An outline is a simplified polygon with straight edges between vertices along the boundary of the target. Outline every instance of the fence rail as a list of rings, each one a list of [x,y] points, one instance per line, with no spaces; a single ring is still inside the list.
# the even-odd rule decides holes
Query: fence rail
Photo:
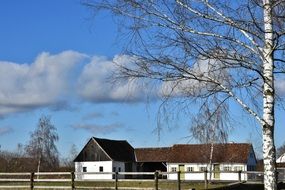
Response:
[[[198,180],[200,182],[203,182],[206,190],[208,187],[208,182],[214,179],[209,179],[209,172],[205,171],[199,172],[163,172],[157,171],[155,172],[50,172],[28,173],[0,173],[0,189],[28,189],[32,190],[37,189],[70,189],[74,190],[78,188],[97,188],[93,186],[91,187],[86,186],[86,184],[83,185],[79,182],[112,182],[112,186],[108,183],[108,188],[118,190],[118,183],[124,181],[146,181],[152,184],[150,189],[159,190],[159,183],[166,182],[176,183],[176,189],[181,190],[181,182],[193,182],[197,180],[192,180],[181,178],[187,174],[200,174],[204,176],[202,180]],[[239,177],[231,181],[241,182],[244,181],[258,181],[262,182],[263,178],[263,173],[254,171],[219,171],[220,174],[234,174]],[[89,175],[97,175],[98,179],[84,179],[80,178],[80,177]],[[100,175],[111,175],[111,179],[100,179]],[[170,175],[174,176],[175,174],[176,178],[174,179],[169,179]],[[242,177],[247,174],[247,179]],[[148,176],[148,178],[143,178],[144,176]],[[220,180],[213,180],[219,182]],[[283,181],[285,179],[280,179]]]

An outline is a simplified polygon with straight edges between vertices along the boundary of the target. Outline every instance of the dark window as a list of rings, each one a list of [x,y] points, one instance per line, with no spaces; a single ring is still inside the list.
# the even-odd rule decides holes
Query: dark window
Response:
[[[87,167],[83,167],[83,172],[87,172]]]
[[[187,171],[190,172],[194,171],[194,167],[187,167]]]
[[[120,168],[119,166],[118,171],[121,172],[121,167]]]
[[[103,172],[103,166],[100,166],[99,168],[99,172]]]
[[[113,172],[116,172],[116,167],[113,167]]]

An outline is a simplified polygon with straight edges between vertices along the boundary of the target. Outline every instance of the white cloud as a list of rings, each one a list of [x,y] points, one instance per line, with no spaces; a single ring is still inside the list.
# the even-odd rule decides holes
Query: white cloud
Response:
[[[279,79],[281,78],[277,79],[276,79],[275,83],[276,89],[276,93],[280,96],[284,96],[285,94],[285,79]]]
[[[203,82],[195,79],[191,79],[192,75],[187,76],[185,73],[185,78],[180,80],[174,81],[168,81],[164,82],[161,86],[160,91],[161,96],[184,97],[194,96],[201,95],[202,95],[209,92],[207,91],[216,88],[214,87],[216,86],[211,83]],[[219,69],[223,67],[221,63],[218,61],[206,59],[201,59],[195,63],[193,67],[189,72],[189,73],[193,73],[197,76],[206,80],[208,76],[209,77],[217,81],[219,81],[226,86],[229,80],[229,76],[226,69]]]
[[[80,124],[72,126],[72,128],[76,129],[80,129],[88,131],[93,134],[97,134],[95,135],[102,134],[109,134],[115,132],[119,129],[124,128],[124,126],[120,124],[116,123],[112,123],[114,124],[101,125],[97,124]]]
[[[129,64],[133,61],[132,57],[125,55],[116,55],[113,60],[109,60],[103,57],[96,56],[90,57],[84,54],[74,51],[65,51],[58,54],[52,54],[45,52],[38,55],[33,63],[22,64],[10,62],[0,61],[0,117],[12,113],[32,110],[42,107],[47,107],[52,110],[71,109],[70,102],[72,98],[79,98],[84,101],[99,103],[114,102],[133,102],[142,101],[149,93],[147,88],[143,88],[135,82],[130,80],[122,80],[115,84],[109,80],[113,72],[117,69],[114,62],[121,64]]]
[[[135,81],[128,79],[118,80],[114,83],[111,79],[114,72],[118,69],[116,65],[118,64],[122,65],[130,64],[133,60],[133,58],[129,56],[125,55],[119,55],[115,56],[113,60],[109,60],[103,57],[93,57],[90,63],[85,66],[78,81],[78,93],[82,98],[92,102],[102,102],[100,103],[109,102],[135,102],[144,100],[146,96],[150,94],[149,90],[143,87]],[[115,61],[117,64],[114,64]]]
[[[0,61],[0,115],[4,115],[8,113],[16,112],[54,104],[60,101],[64,96],[68,95],[70,84],[69,80],[73,69],[77,63],[81,62],[86,56],[77,52],[71,51],[65,51],[58,54],[52,55],[48,53],[41,53],[32,64],[19,64],[10,62]]]

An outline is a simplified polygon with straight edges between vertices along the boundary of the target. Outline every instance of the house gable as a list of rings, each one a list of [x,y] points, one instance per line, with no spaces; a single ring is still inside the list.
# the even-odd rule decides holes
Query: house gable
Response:
[[[255,153],[253,148],[251,145],[251,148],[248,154],[247,165],[252,165],[256,166],[257,165],[257,161]]]
[[[134,148],[126,141],[104,139],[92,137],[85,146],[79,154],[75,159],[74,162],[96,161],[112,161],[131,162],[135,162]]]
[[[276,163],[285,163],[285,153],[283,153],[276,161]]]
[[[91,138],[88,142],[84,147],[82,150],[75,159],[74,162],[92,161],[110,161],[112,160],[109,156],[95,140],[94,138]]]

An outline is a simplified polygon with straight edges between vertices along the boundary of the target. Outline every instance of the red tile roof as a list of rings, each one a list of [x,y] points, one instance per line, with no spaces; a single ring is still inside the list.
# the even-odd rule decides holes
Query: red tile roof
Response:
[[[211,149],[211,145],[209,144],[194,144],[190,145],[174,145],[171,150],[171,154],[169,156],[168,162],[173,163],[205,163],[209,162]],[[215,162],[220,163],[247,163],[249,156],[249,155],[252,150],[252,146],[249,144],[232,143],[228,144],[214,144],[212,162],[215,163]]]
[[[143,148],[135,149],[136,158],[137,162],[159,162],[180,163],[208,163],[210,158],[210,154],[211,146],[210,144],[178,144],[168,148]],[[230,143],[228,144],[214,144],[213,153],[213,157],[212,162],[215,163],[247,163],[250,154],[253,150],[251,144],[239,143]]]
[[[169,147],[165,147],[161,148],[139,148],[135,149],[135,153],[137,162],[166,162],[168,161],[169,151],[172,149]]]

